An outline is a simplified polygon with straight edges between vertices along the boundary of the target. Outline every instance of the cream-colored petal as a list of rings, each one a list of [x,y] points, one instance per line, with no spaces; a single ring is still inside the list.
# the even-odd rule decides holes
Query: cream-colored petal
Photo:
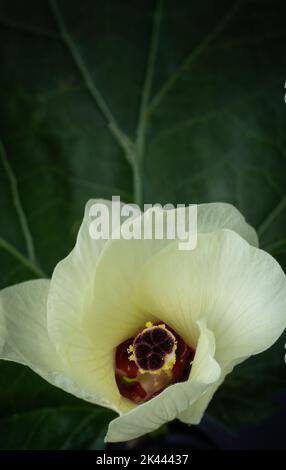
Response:
[[[46,380],[52,384],[78,397],[94,403],[98,402],[97,397],[90,394],[76,383],[73,380],[69,370],[62,361],[48,335],[47,326],[47,298],[50,286],[50,280],[36,280],[25,282],[14,286],[3,289],[0,293],[0,355],[1,359],[17,362],[29,367]]]
[[[94,281],[97,264],[101,251],[108,240],[94,240],[90,235],[90,228],[92,220],[90,216],[90,210],[94,203],[102,203],[110,210],[112,202],[100,200],[90,200],[85,207],[85,212],[83,221],[79,231],[75,247],[70,254],[57,265],[53,273],[48,300],[48,325],[49,333],[57,348],[65,353],[71,342],[75,340],[77,336],[81,343],[83,339],[81,329],[81,324],[83,315],[89,303],[94,287]]]
[[[60,360],[53,345],[48,337],[46,320],[47,306],[47,297],[50,284],[50,280],[34,280],[3,289],[0,293],[1,338],[2,345],[1,350],[1,358],[21,363],[30,367],[41,375],[50,375],[59,370]]]
[[[186,410],[178,415],[178,419],[182,422],[186,424],[199,424],[208,406],[217,390],[223,382],[226,376],[222,376],[218,382],[209,387],[207,391],[194,403]]]
[[[228,374],[232,372],[233,368],[240,362],[241,362],[247,358],[239,358],[229,363],[223,368],[221,368],[221,375],[218,381],[211,386],[195,403],[186,410],[181,413],[178,417],[179,420],[187,424],[198,424],[201,420],[208,406],[217,390],[222,384]]]
[[[91,200],[86,205],[84,218],[78,235],[75,247],[69,255],[56,266],[52,277],[50,290],[48,298],[48,331],[58,353],[70,371],[74,381],[91,396],[97,396],[97,402],[111,408],[118,409],[121,398],[114,380],[113,350],[109,350],[108,354],[97,356],[96,351],[96,344],[93,339],[97,329],[90,331],[83,326],[83,318],[87,311],[92,315],[96,313],[97,305],[101,299],[92,304],[96,270],[101,251],[108,240],[94,240],[90,235],[90,225],[92,221],[90,214],[90,210],[94,203],[105,204],[109,210],[111,206],[111,201]]]
[[[63,365],[48,335],[47,328],[47,297],[50,285],[50,280],[33,280],[3,289],[0,293],[0,306],[1,342],[0,358],[20,363],[29,367],[48,381],[57,385],[63,374]]]
[[[252,245],[257,247],[259,245],[257,234],[254,228],[248,224],[243,216],[235,207],[230,204],[224,203],[211,203],[207,204],[202,204],[198,205],[198,233],[208,233],[224,229],[233,230]]]
[[[138,305],[144,305],[144,309],[163,320],[181,334],[185,341],[195,345],[197,336],[196,319],[206,317],[208,327],[214,332],[217,344],[216,359],[225,367],[234,360],[239,361],[250,355],[258,353],[270,347],[282,333],[286,325],[286,286],[285,275],[277,262],[267,253],[251,246],[233,231],[223,230],[207,234],[203,234],[199,236],[197,249],[189,252],[179,252],[175,244],[168,247],[151,260],[145,267],[138,283],[136,299]]]
[[[200,332],[196,353],[192,367],[190,376],[188,381],[172,385],[166,389],[156,397],[112,421],[109,426],[107,435],[105,440],[108,442],[117,442],[129,440],[150,432],[160,427],[161,425],[174,419],[199,399],[213,384],[219,380],[221,370],[214,358],[215,348],[215,341],[214,336],[210,330],[208,330],[204,321],[198,324]]]

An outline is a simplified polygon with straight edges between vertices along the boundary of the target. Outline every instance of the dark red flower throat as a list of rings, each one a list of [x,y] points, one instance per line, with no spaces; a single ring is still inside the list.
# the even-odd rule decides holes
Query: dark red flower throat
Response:
[[[184,341],[177,333],[162,322],[158,322],[154,324],[148,322],[143,330],[138,333],[137,336],[130,338],[119,345],[116,350],[115,363],[116,361],[115,374],[116,382],[121,395],[136,403],[141,403],[146,401],[157,395],[168,386],[175,383],[184,381],[187,379],[191,369],[191,364],[195,354],[195,350],[184,342]]]

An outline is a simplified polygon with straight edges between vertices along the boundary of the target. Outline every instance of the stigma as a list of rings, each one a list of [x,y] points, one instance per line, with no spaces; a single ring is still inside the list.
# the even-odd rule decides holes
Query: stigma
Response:
[[[131,353],[128,360],[134,360],[139,369],[139,373],[143,374],[149,372],[149,373],[159,375],[161,371],[171,371],[176,361],[176,354],[177,342],[173,333],[166,328],[165,324],[154,325],[150,322],[148,322],[145,329],[136,336],[132,345],[130,345],[127,351]]]
[[[186,344],[182,338],[174,331],[165,324],[161,322],[153,323],[147,322],[145,326],[136,336],[129,339],[120,344],[116,350],[115,363],[116,361],[115,376],[117,385],[122,396],[136,403],[142,403],[157,395],[168,386],[174,383],[186,380],[191,368],[191,363],[195,352],[193,348]]]

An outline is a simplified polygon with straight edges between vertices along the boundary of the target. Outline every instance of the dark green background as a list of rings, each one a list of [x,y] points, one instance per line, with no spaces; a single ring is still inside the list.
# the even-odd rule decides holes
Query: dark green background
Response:
[[[233,203],[259,231],[262,247],[269,251],[285,268],[286,260],[285,216],[286,212],[285,176],[286,172],[286,105],[284,101],[286,74],[285,0],[252,0],[239,3],[229,21],[221,21],[235,5],[227,0],[174,1],[166,0],[163,4],[161,25],[150,102],[146,115],[146,144],[143,160],[144,202],[195,203],[221,201]],[[133,200],[132,170],[122,150],[110,131],[60,35],[48,1],[44,0],[0,0],[0,137],[5,147],[35,245],[39,266],[50,275],[55,265],[73,246],[85,203],[91,197],[110,197],[118,193],[125,202]],[[64,21],[91,75],[124,132],[134,141],[156,3],[144,0],[59,0],[58,4]],[[24,367],[14,364],[0,363],[0,448],[98,448],[111,413],[82,402],[50,386]],[[286,386],[286,366],[284,362],[284,337],[270,350],[238,367],[217,393],[209,412],[232,428],[262,418],[273,411],[271,397]],[[0,160],[0,237],[26,257],[25,242],[13,200],[9,179]],[[35,277],[34,273],[2,246],[0,250],[0,288]],[[152,100],[171,77],[177,78],[159,103]]]

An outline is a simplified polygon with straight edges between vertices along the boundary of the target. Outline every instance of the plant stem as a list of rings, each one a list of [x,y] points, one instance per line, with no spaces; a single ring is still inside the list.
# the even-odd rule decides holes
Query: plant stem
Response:
[[[134,195],[135,203],[139,205],[142,208],[144,200],[143,173],[143,164],[145,151],[145,147],[147,124],[147,109],[149,104],[153,78],[159,39],[159,35],[162,13],[163,0],[158,0],[156,11],[154,12],[152,33],[151,37],[150,48],[148,56],[146,72],[142,93],[138,119],[136,144],[136,157],[134,163]]]

